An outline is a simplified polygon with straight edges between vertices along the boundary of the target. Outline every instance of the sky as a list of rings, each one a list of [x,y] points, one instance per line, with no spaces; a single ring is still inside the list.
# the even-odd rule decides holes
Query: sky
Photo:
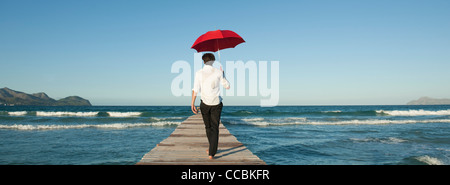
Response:
[[[174,61],[183,60],[193,64],[195,51],[191,47],[196,38],[208,31],[220,29],[235,31],[247,41],[234,48],[221,51],[221,61],[279,61],[279,105],[400,105],[423,96],[438,98],[450,98],[450,0],[364,0],[232,1],[216,1],[78,0],[0,0],[0,88],[5,87],[28,93],[44,92],[56,99],[77,95],[90,100],[93,105],[190,105],[190,96],[174,96],[171,91],[171,82],[178,74],[170,72]],[[223,101],[225,105],[259,105],[262,95],[225,97]]]

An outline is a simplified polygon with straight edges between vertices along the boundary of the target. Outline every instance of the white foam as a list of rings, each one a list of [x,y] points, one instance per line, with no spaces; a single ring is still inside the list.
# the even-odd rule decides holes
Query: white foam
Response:
[[[304,124],[306,123],[294,122],[273,122],[263,121],[259,121],[257,122],[247,122],[248,124],[258,126],[278,126],[293,125]]]
[[[423,123],[450,123],[450,119],[431,119],[427,120],[350,120],[344,121],[324,122],[308,122],[305,124],[320,125],[348,125],[352,124],[359,125],[371,125],[390,124],[404,124]]]
[[[90,124],[68,125],[24,125],[20,124],[8,125],[0,125],[0,129],[4,129],[25,130],[47,130],[68,129],[77,129],[90,128],[111,129],[122,129],[138,127],[159,126],[179,125],[182,122],[180,122],[161,121],[163,122],[145,123],[122,123],[100,124]]]
[[[110,117],[136,117],[141,115],[143,113],[139,112],[106,112],[108,113]]]
[[[438,150],[449,152],[450,152],[450,149],[440,148],[435,148]]]
[[[27,111],[17,111],[15,112],[8,112],[9,115],[14,116],[22,116],[27,114]]]
[[[166,120],[181,119],[185,119],[185,117],[150,117],[150,120],[154,120],[159,121]]]
[[[394,110],[390,111],[382,110],[378,110],[375,112],[382,114],[380,113],[384,113],[393,116],[417,116],[436,115],[450,115],[450,109],[445,110],[433,111],[429,111],[421,109],[419,110]]]
[[[263,121],[264,119],[265,118],[258,117],[256,118],[245,118],[241,120],[248,122],[259,121]]]
[[[248,118],[240,119],[250,125],[262,126],[277,125],[279,126],[284,125],[289,125],[304,124],[304,123],[307,119],[303,117],[295,117],[277,118],[271,119],[259,117],[255,117],[257,118]]]
[[[305,121],[308,119],[304,117],[286,117],[288,118],[284,118],[284,120],[288,120],[301,121]]]
[[[36,111],[36,116],[56,117],[70,116],[79,117],[90,117],[97,116],[99,112],[69,112],[59,111],[51,112],[41,111]],[[143,113],[139,112],[106,112],[108,113],[110,117],[136,117],[141,115]],[[15,112],[8,112],[9,115],[17,116],[21,116],[27,114],[27,112],[25,111],[19,111]]]
[[[444,165],[444,163],[438,159],[434,157],[431,157],[427,155],[423,156],[416,157],[416,159],[427,164],[432,165]]]
[[[256,121],[244,122],[247,124],[258,126],[273,126],[296,125],[372,125],[395,124],[404,124],[425,123],[450,123],[450,119],[438,119],[416,120],[379,120],[375,119],[367,120],[356,120],[334,121],[309,121],[308,122],[306,118],[303,119],[299,118],[296,121],[282,120],[284,122],[268,121]]]
[[[321,111],[324,113],[338,113],[343,112],[339,110],[335,110],[337,111]]]
[[[36,114],[36,116],[40,116],[55,117],[67,116],[84,117],[88,117],[97,116],[98,112],[59,112],[51,112],[37,111]]]
[[[378,142],[390,144],[395,144],[400,143],[408,141],[403,139],[392,137],[388,137],[390,138],[350,138],[350,140],[357,142]]]
[[[403,139],[393,137],[389,137],[387,141],[389,143],[400,143],[408,141]]]
[[[175,125],[179,125],[182,123],[180,122],[176,122],[166,121],[162,121],[160,122],[156,122],[151,124],[151,126],[166,126]]]

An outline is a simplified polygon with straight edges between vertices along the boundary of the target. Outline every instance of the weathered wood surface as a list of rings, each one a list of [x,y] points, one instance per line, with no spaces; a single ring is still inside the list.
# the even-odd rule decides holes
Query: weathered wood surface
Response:
[[[139,165],[265,165],[266,163],[255,155],[241,143],[221,124],[219,127],[219,141],[218,150],[215,156],[215,159],[209,159],[206,151],[209,146],[201,114],[191,116],[179,125],[169,137],[162,141],[153,149],[142,157],[141,161],[136,164]]]

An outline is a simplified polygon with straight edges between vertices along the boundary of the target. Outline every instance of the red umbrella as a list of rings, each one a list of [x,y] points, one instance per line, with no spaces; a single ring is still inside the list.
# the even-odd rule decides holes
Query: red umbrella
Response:
[[[213,31],[210,31],[198,37],[194,44],[193,44],[191,48],[197,50],[197,52],[211,51],[214,52],[219,51],[219,62],[220,60],[220,50],[223,49],[229,48],[233,48],[239,44],[245,42],[243,38],[234,32],[230,30],[217,30]]]

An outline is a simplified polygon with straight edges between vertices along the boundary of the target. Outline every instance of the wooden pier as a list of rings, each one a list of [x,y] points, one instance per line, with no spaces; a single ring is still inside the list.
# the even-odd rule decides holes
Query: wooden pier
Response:
[[[136,164],[139,165],[265,165],[266,163],[255,155],[241,143],[221,124],[219,127],[219,141],[218,150],[215,156],[215,159],[209,159],[206,151],[209,146],[201,114],[197,114],[189,117],[178,126],[170,136],[161,142],[149,152],[143,156],[142,160]]]

